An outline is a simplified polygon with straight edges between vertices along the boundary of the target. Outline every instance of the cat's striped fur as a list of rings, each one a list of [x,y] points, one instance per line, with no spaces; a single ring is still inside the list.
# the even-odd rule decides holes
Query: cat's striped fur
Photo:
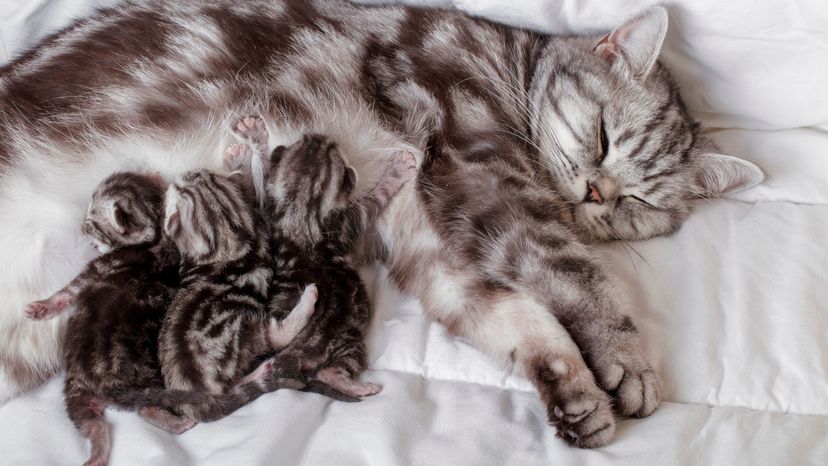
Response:
[[[149,0],[103,11],[68,28],[0,72],[0,158],[6,171],[0,189],[0,212],[13,212],[0,221],[0,245],[38,257],[51,255],[16,239],[23,218],[53,227],[62,220],[12,209],[19,189],[49,205],[56,200],[26,186],[61,179],[100,180],[117,152],[142,147],[142,161],[176,172],[194,165],[217,168],[221,163],[219,128],[242,115],[261,114],[269,124],[274,144],[289,144],[305,133],[326,134],[336,141],[358,172],[357,195],[375,184],[388,157],[404,149],[414,153],[420,166],[416,184],[405,185],[360,244],[364,260],[382,258],[398,286],[420,298],[428,315],[502,362],[532,378],[563,438],[576,446],[593,447],[609,442],[615,425],[608,390],[620,414],[646,416],[659,401],[657,380],[644,356],[637,329],[584,241],[599,239],[643,239],[677,230],[698,196],[711,197],[760,182],[762,173],[749,163],[717,154],[683,107],[668,73],[656,60],[667,25],[666,10],[656,7],[600,37],[550,36],[503,26],[450,11],[392,6],[360,6],[337,0],[170,1]],[[53,368],[48,334],[37,351],[14,344],[2,350],[5,378],[25,381],[40,368]],[[13,276],[0,271],[0,280],[15,297],[28,288],[50,286],[47,277],[19,262]],[[47,228],[31,228],[30,235],[54,239]],[[77,152],[84,165],[68,166],[65,159]],[[29,331],[4,323],[4,333]],[[4,251],[0,261],[15,257]]]
[[[161,332],[159,354],[167,388],[222,395],[249,373],[258,356],[277,351],[288,345],[303,328],[312,314],[317,296],[316,286],[309,282],[288,306],[278,320],[268,314],[267,305],[272,275],[266,231],[244,178],[234,174],[228,177],[205,170],[184,173],[168,189],[165,201],[166,211],[164,230],[179,249],[181,256],[180,287],[167,313]],[[277,374],[267,380],[279,382]],[[185,407],[181,410],[187,415],[191,412]]]
[[[26,311],[30,318],[39,320],[51,318],[69,309],[75,308],[68,322],[65,347],[66,377],[64,391],[69,417],[82,434],[91,441],[92,448],[89,464],[105,463],[111,442],[109,428],[102,416],[106,406],[137,410],[146,420],[168,431],[179,433],[191,427],[196,422],[218,420],[264,393],[292,383],[272,374],[272,361],[266,363],[219,396],[202,391],[170,390],[165,387],[158,355],[158,338],[167,310],[179,286],[179,254],[177,248],[160,232],[164,215],[163,196],[167,184],[158,174],[116,173],[104,180],[93,195],[82,230],[104,254],[90,262],[86,269],[62,289],[47,299],[31,303]],[[169,410],[187,412],[186,418]]]
[[[264,158],[262,180],[254,180],[255,184],[262,184],[274,271],[268,308],[272,315],[282,318],[290,303],[295,302],[308,282],[315,282],[324,290],[308,325],[291,344],[278,353],[277,364],[285,375],[294,374],[295,379],[308,380],[308,388],[340,399],[353,400],[379,393],[381,386],[357,380],[368,364],[364,340],[372,315],[371,304],[364,286],[352,263],[351,255],[358,238],[376,219],[398,191],[417,171],[413,154],[403,153],[393,157],[386,172],[368,193],[354,200],[349,199],[356,185],[356,172],[343,159],[335,143],[320,135],[306,135],[289,147],[279,146],[269,156],[265,151],[268,136],[255,129],[264,127],[259,117],[247,117],[237,127],[246,129],[245,133],[259,133],[249,139],[251,163]]]

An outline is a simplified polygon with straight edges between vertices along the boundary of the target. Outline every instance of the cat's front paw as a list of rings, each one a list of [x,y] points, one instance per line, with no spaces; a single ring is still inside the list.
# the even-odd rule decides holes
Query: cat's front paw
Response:
[[[637,346],[615,350],[609,357],[594,363],[594,371],[601,386],[614,396],[616,409],[619,414],[635,417],[647,417],[657,408],[661,398],[659,381],[655,373],[644,357],[643,351]]]
[[[542,397],[546,403],[549,422],[557,429],[557,436],[569,444],[581,448],[596,448],[607,444],[614,435],[616,423],[609,396],[595,384],[589,370],[582,364],[573,364],[559,359],[550,363],[539,363],[534,370],[535,382]]]

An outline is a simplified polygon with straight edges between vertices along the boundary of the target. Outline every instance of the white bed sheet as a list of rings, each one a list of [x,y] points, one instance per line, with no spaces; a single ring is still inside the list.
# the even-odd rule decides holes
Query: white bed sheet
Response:
[[[397,294],[381,268],[364,271],[377,308],[370,339],[371,369],[365,377],[384,385],[383,393],[357,404],[338,403],[316,395],[285,390],[269,394],[219,422],[201,425],[177,437],[151,427],[130,413],[109,411],[107,417],[114,427],[113,465],[230,464],[380,465],[689,464],[828,464],[828,303],[826,229],[828,222],[828,48],[828,5],[820,1],[669,1],[671,25],[663,56],[677,75],[692,111],[705,122],[724,151],[754,161],[768,172],[766,184],[723,200],[702,203],[677,235],[628,245],[601,246],[601,254],[635,309],[635,316],[664,385],[665,403],[647,420],[621,420],[615,441],[602,449],[587,451],[567,448],[546,425],[544,409],[528,383],[500,370],[488,358],[426,320],[416,300]],[[80,464],[89,448],[64,415],[59,377],[41,388],[0,407],[0,464]],[[522,1],[456,0],[455,6],[471,13],[551,31],[591,31],[608,28],[654,1],[625,2],[545,0]],[[0,63],[95,4],[95,0],[13,1],[0,10]],[[449,7],[451,1],[419,1]]]

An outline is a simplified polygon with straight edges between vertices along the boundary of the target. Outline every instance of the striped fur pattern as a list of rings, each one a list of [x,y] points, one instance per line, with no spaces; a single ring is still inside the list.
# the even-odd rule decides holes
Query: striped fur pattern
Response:
[[[72,307],[74,311],[69,319],[64,348],[65,353],[66,375],[64,391],[69,417],[82,434],[92,442],[92,450],[88,464],[104,463],[108,455],[110,440],[109,428],[103,417],[103,409],[109,405],[136,410],[146,405],[133,398],[136,393],[165,390],[157,354],[157,338],[166,309],[174,295],[178,280],[178,254],[174,247],[162,239],[164,181],[157,174],[117,173],[104,180],[93,195],[82,229],[104,254],[89,263],[85,270],[62,289],[47,299],[32,303],[25,309],[28,317],[39,320],[51,318]],[[179,431],[190,426],[185,420],[173,419],[171,429]]]
[[[309,389],[344,400],[354,401],[378,393],[382,388],[375,384],[357,380],[368,364],[364,340],[372,315],[371,304],[364,286],[353,265],[350,256],[358,238],[376,219],[398,191],[416,172],[416,164],[413,154],[403,153],[393,157],[387,170],[375,187],[366,194],[352,201],[350,197],[356,185],[356,172],[343,159],[336,144],[323,136],[310,134],[288,147],[278,146],[264,165],[268,167],[264,182],[266,212],[270,233],[274,274],[268,308],[272,315],[282,317],[289,304],[296,301],[307,283],[314,281],[325,290],[306,329],[299,334],[294,343],[278,353],[278,365],[287,373],[293,373],[297,379],[309,380]],[[261,152],[262,141],[251,142],[253,160],[268,157]],[[262,124],[250,125],[251,131]]]
[[[387,159],[403,150],[414,153],[419,167],[416,183],[407,183],[360,239],[357,254],[363,261],[382,259],[400,288],[420,298],[428,315],[503,363],[533,380],[561,437],[572,445],[594,448],[611,440],[615,426],[613,412],[646,417],[659,403],[658,385],[630,314],[586,244],[594,240],[643,239],[676,231],[690,211],[693,200],[749,187],[762,180],[761,170],[747,162],[718,153],[685,109],[666,69],[656,61],[668,22],[664,8],[652,8],[604,35],[592,37],[552,36],[508,27],[438,9],[355,5],[339,0],[222,0],[217,2],[145,0],[102,11],[67,28],[0,71],[0,216],[0,262],[18,265],[0,273],[0,285],[12,304],[0,312],[0,332],[14,336],[0,354],[8,393],[54,370],[56,346],[47,330],[33,330],[11,317],[19,310],[21,290],[48,288],[50,278],[16,256],[74,258],[62,249],[44,251],[20,239],[20,228],[28,228],[24,237],[68,245],[51,207],[88,199],[79,187],[56,198],[37,186],[93,186],[116,166],[139,161],[176,174],[194,167],[220,169],[226,141],[219,130],[244,115],[261,114],[271,135],[268,149],[298,141],[302,134],[324,134],[333,139],[357,172],[355,198],[370,190],[382,175]],[[22,212],[15,201],[23,194],[40,207]],[[37,351],[18,342],[38,341]]]
[[[251,371],[258,356],[276,351],[288,345],[304,327],[313,312],[318,290],[312,283],[307,283],[278,319],[268,316],[267,305],[272,277],[267,237],[263,222],[254,205],[244,178],[237,175],[228,177],[205,170],[184,173],[169,187],[166,197],[165,231],[176,245],[182,257],[181,286],[170,307],[161,330],[159,351],[165,383],[168,389],[200,392],[220,396],[228,392]],[[263,377],[275,383],[279,381],[279,375],[267,373]],[[184,406],[181,410],[187,415],[194,415],[192,408]],[[267,363],[268,371],[272,372],[272,361]],[[276,389],[279,385],[271,385],[268,390]]]

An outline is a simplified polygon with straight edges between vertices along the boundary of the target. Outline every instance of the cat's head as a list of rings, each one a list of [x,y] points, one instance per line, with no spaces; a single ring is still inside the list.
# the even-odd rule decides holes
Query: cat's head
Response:
[[[163,210],[163,196],[166,183],[159,174],[146,173],[120,172],[112,175],[101,182],[94,193],[82,225],[82,232],[90,238],[97,249],[104,253],[122,246],[139,245],[151,245],[159,240]]]
[[[323,136],[317,135],[304,135],[301,140],[289,146],[278,146],[271,155],[265,187],[268,199],[271,223],[284,231],[293,232],[294,237],[300,236],[310,241],[319,240],[321,233],[321,228],[329,213],[346,205],[349,197],[356,184],[356,171],[345,163],[335,144]]]
[[[257,235],[255,213],[240,181],[234,176],[225,176],[206,170],[199,170],[183,173],[167,189],[164,208],[165,213],[164,232],[176,244],[183,260],[192,264],[202,264],[224,262],[240,258],[252,248]]]
[[[718,153],[711,141],[702,134],[699,124],[688,114],[669,73],[657,60],[667,28],[667,13],[662,7],[655,7],[598,39],[578,38],[550,41],[538,64],[529,97],[534,104],[531,125],[533,140],[540,149],[541,157],[561,192],[572,205],[577,227],[584,236],[595,239],[644,239],[677,231],[689,213],[693,199],[714,197],[751,187],[761,182],[765,176],[759,168],[746,161]]]

